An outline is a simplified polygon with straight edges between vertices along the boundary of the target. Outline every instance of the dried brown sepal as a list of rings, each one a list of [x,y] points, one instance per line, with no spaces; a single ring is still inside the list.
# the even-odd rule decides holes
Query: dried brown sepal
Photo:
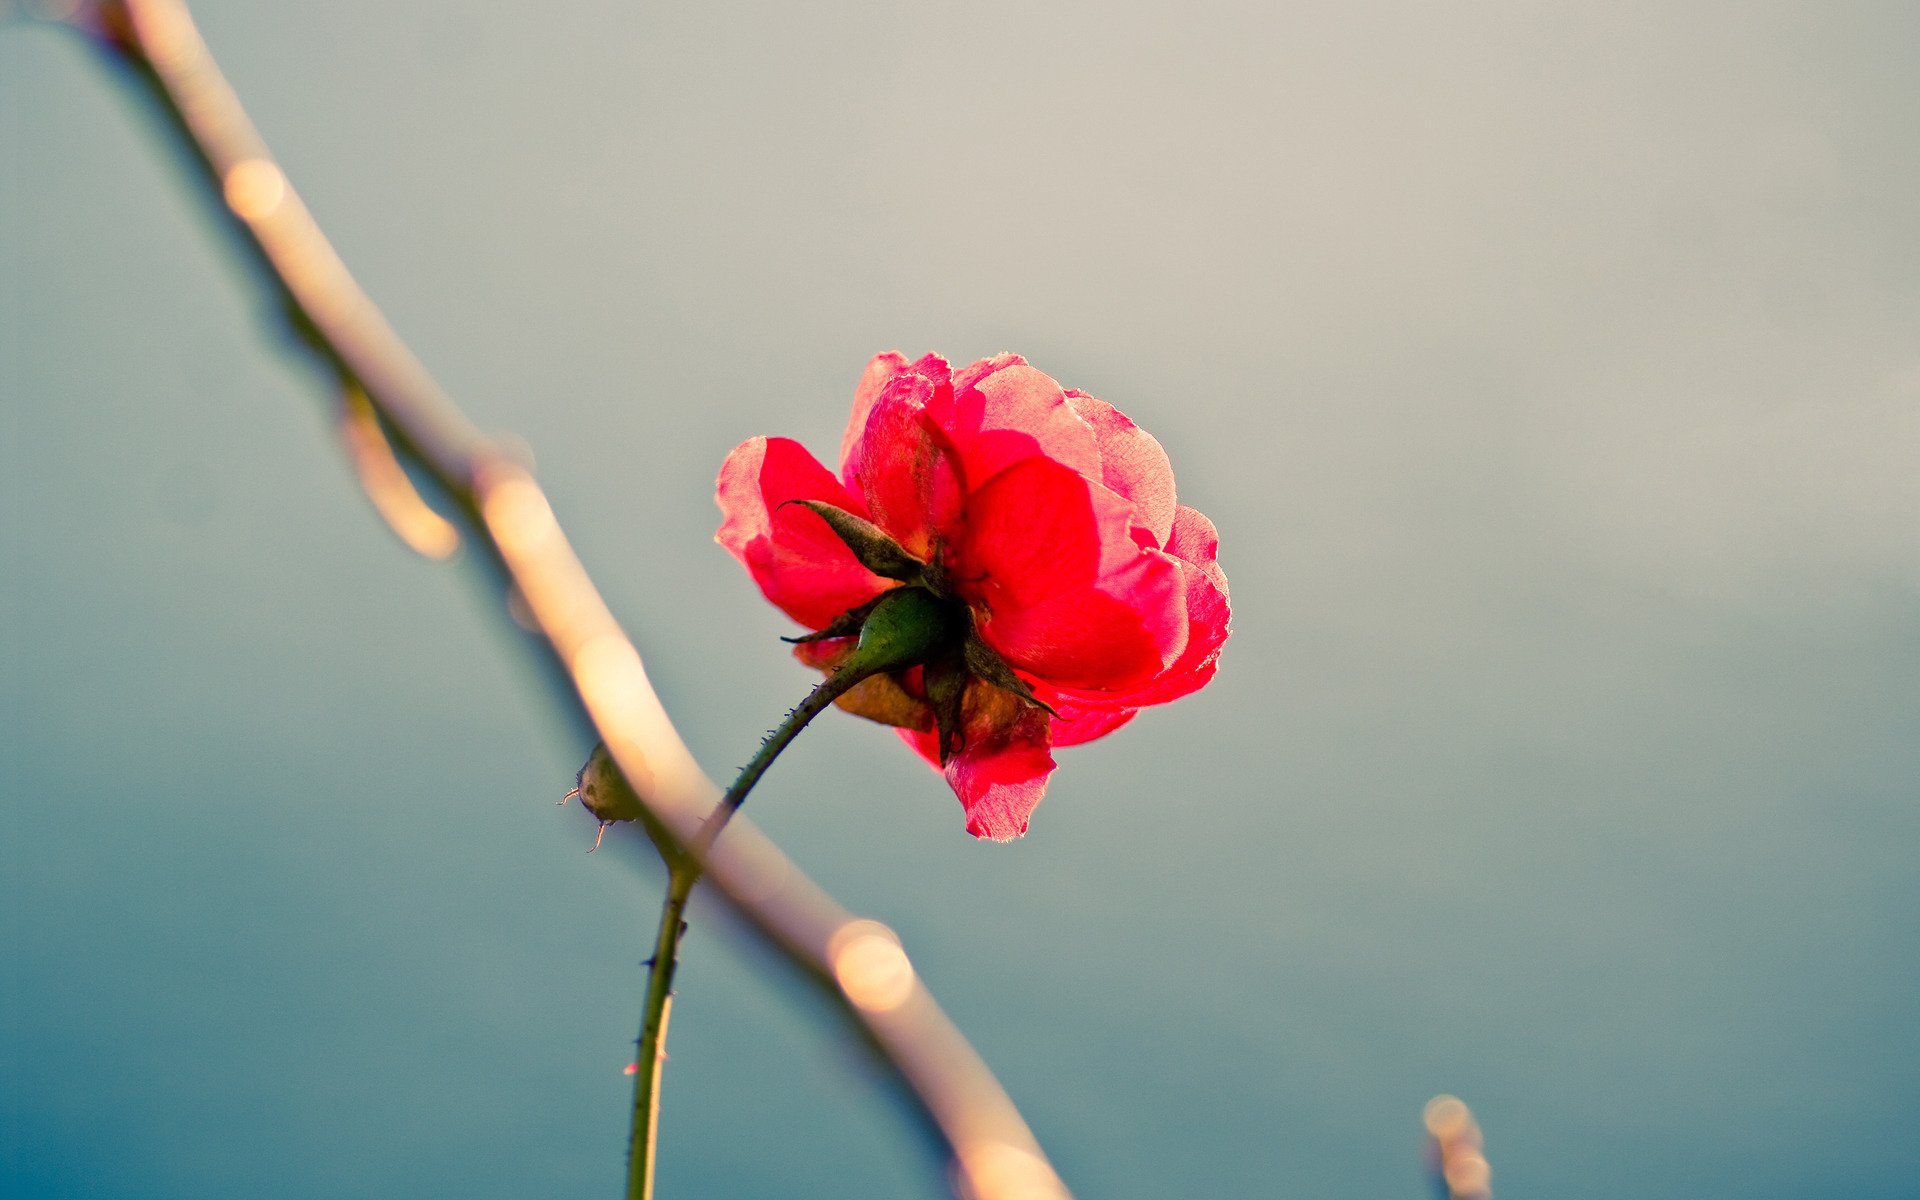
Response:
[[[914,696],[903,687],[896,673],[871,676],[857,684],[835,701],[837,706],[850,713],[889,726],[925,731],[934,727],[935,716],[928,703]]]

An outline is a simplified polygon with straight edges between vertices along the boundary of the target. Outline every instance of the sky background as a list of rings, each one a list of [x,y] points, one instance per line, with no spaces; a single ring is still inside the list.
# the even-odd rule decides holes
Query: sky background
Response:
[[[713,542],[712,476],[734,443],[780,433],[831,454],[864,361],[884,348],[970,360],[1008,349],[1126,411],[1169,448],[1182,496],[1219,525],[1236,622],[1215,684],[1095,745],[1069,751],[1023,843],[975,844],[948,789],[878,727],[835,716],[805,735],[752,798],[752,816],[843,902],[892,923],[1082,1197],[1422,1197],[1420,1106],[1448,1090],[1481,1116],[1500,1194],[1568,1200],[1913,1196],[1920,1158],[1920,149],[1919,12],[1905,4],[391,4],[202,2],[201,27],[273,149],[365,288],[482,428],[524,438],[561,515],[697,754],[724,778],[811,682],[775,639],[792,629]],[[660,875],[636,856],[587,855],[592,822],[558,800],[585,754],[473,571],[415,560],[381,528],[342,464],[319,378],[295,353],[126,84],[74,36],[19,24],[0,30],[0,1184],[5,1196],[177,1198],[616,1195],[621,1177],[630,1054]],[[663,1197],[939,1196],[940,1178],[827,1013],[708,908],[696,910],[674,1013],[662,1137]]]

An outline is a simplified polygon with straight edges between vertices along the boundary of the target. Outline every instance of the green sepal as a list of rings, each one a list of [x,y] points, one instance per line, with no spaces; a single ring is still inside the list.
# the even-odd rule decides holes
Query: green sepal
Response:
[[[973,631],[969,630],[963,649],[965,669],[991,684],[1013,694],[1021,699],[1046,711],[1049,715],[1057,718],[1059,714],[1035,695],[1027,684],[1017,676],[1001,656],[989,646]]]
[[[964,745],[963,712],[965,694],[971,677],[966,664],[964,651],[949,650],[925,664],[923,675],[924,687],[935,722],[940,763],[944,766]]]
[[[836,506],[815,500],[796,499],[784,502],[804,506],[822,517],[863,566],[876,575],[905,582],[917,582],[921,580],[926,564],[910,555],[901,545],[876,524]]]
[[[830,639],[854,636],[859,633],[866,619],[884,598],[885,593],[843,613],[822,629],[816,632],[798,637],[781,637],[782,641],[795,645]]]
[[[919,587],[902,587],[883,594],[863,622],[855,649],[835,667],[838,674],[857,672],[861,677],[884,671],[902,670],[928,661],[964,641],[967,631],[965,611]]]

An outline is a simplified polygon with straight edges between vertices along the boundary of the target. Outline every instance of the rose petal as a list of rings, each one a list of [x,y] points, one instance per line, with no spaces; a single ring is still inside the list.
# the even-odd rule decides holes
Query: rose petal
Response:
[[[799,642],[792,647],[793,656],[803,665],[823,672],[831,670],[853,652],[857,645],[857,636],[849,636]]]
[[[1081,707],[1053,688],[1041,696],[1055,709],[1057,716],[1050,722],[1053,745],[1057,748],[1082,744],[1104,736],[1127,724],[1137,713],[1138,709],[1126,708],[1101,709]]]
[[[1094,432],[1101,460],[1100,479],[1107,487],[1135,503],[1139,521],[1153,533],[1155,547],[1165,547],[1175,518],[1176,490],[1171,464],[1161,444],[1111,405],[1078,390],[1065,391],[1067,402]]]
[[[950,381],[954,392],[964,391],[975,386],[987,375],[1012,366],[1026,366],[1028,362],[1023,356],[1009,352],[1003,352],[989,358],[980,360],[952,372]]]
[[[1092,429],[1069,404],[1057,382],[1012,354],[975,364],[954,375],[952,389],[938,390],[927,406],[928,415],[953,448],[965,487],[977,488],[1014,463],[1035,456],[1046,457],[1097,480],[1100,476],[1098,445]]]
[[[944,774],[964,807],[967,833],[1003,843],[1026,834],[1032,813],[1043,798],[1049,777],[1056,766],[1045,741],[1043,728],[1041,738],[1016,738],[984,747],[964,749],[950,761]]]
[[[1161,678],[1123,699],[1126,704],[1139,706],[1164,703],[1198,690],[1213,678],[1221,651],[1230,633],[1230,608],[1227,596],[1217,585],[1214,577],[1183,562],[1182,571],[1187,587],[1186,602],[1189,624],[1187,645],[1181,656]]]
[[[786,438],[754,438],[736,447],[723,464],[717,482],[716,500],[724,517],[715,539],[746,567],[768,600],[809,629],[822,629],[836,617],[894,585],[865,569],[819,515],[801,506],[784,504],[795,499],[819,500],[864,516],[864,505],[798,443]]]
[[[860,490],[853,475],[861,457],[860,445],[865,435],[872,408],[891,382],[900,374],[910,372],[922,375],[939,387],[947,384],[951,374],[949,364],[937,354],[928,354],[911,364],[898,352],[885,352],[871,360],[856,387],[853,407],[840,447],[840,462],[842,478],[848,488],[857,494]]]
[[[1140,686],[1164,671],[1184,650],[1188,626],[1178,560],[1156,550],[1143,549],[1133,537],[1133,505],[1098,483],[1048,458],[1022,460],[975,493],[969,500],[965,543],[957,549],[955,573],[962,595],[987,609],[980,634],[1014,666],[1054,685],[1100,689]]]
[[[877,355],[869,362],[856,386],[851,414],[841,442],[840,455],[844,481],[850,491],[859,492],[848,471],[856,460],[857,448],[864,434],[870,412],[889,382],[907,366],[907,360],[898,352],[889,351]]]
[[[1227,578],[1216,559],[1219,537],[1211,521],[1196,510],[1183,505],[1177,509],[1173,530],[1168,542],[1168,552],[1192,566],[1188,570],[1187,605],[1190,625],[1188,647],[1182,658],[1153,691],[1149,703],[1161,703],[1195,691],[1212,679],[1218,656],[1231,631],[1231,610]],[[1196,571],[1206,580],[1204,585],[1190,576]]]
[[[1171,534],[1163,546],[1166,551],[1201,568],[1214,583],[1224,602],[1228,593],[1227,579],[1216,561],[1219,541],[1217,530],[1210,520],[1193,508],[1181,504],[1176,510]]]
[[[1202,688],[1214,677],[1221,648],[1229,633],[1229,610],[1225,599],[1203,573],[1189,564],[1181,564],[1189,589],[1187,597],[1189,620],[1187,645],[1178,660],[1158,676],[1140,685],[1109,690],[1063,689],[1063,703],[1076,712],[1132,710],[1177,699]]]
[[[1136,561],[1144,553],[1131,536],[1132,504],[1076,471],[1043,457],[1023,461],[974,490],[967,500],[965,537],[953,547],[954,569],[966,589],[996,609],[1031,605],[1063,591],[1077,590]]]
[[[1187,643],[1179,658],[1164,673],[1145,684],[1131,688],[1096,691],[1069,688],[1055,693],[1060,697],[1043,696],[1065,716],[1070,712],[1131,710],[1176,699],[1204,687],[1215,675],[1220,652],[1230,633],[1231,613],[1225,575],[1214,559],[1219,539],[1210,521],[1195,510],[1181,505],[1177,512],[1168,553],[1176,555],[1183,581],[1188,628]],[[1056,745],[1072,744],[1062,740],[1061,731],[1056,727]]]
[[[935,384],[915,371],[896,375],[871,410],[866,431],[856,448],[858,460],[849,464],[848,484],[862,495],[875,522],[895,537],[909,553],[925,561],[932,557],[934,533],[955,525],[962,502],[959,487],[948,453],[931,428],[924,411],[925,402],[934,394]]]
[[[1065,687],[1116,691],[1143,686],[1162,674],[1184,648],[1187,626],[1173,582],[1178,572],[1167,562],[1142,562],[1140,568],[1102,582],[1125,595],[1125,599],[1094,589],[1055,596],[1034,606],[994,616],[981,633],[1013,665]],[[1144,607],[1136,603],[1140,596],[1152,597]]]
[[[1227,578],[1216,560],[1219,538],[1211,521],[1196,510],[1183,505],[1178,507],[1166,551],[1182,561],[1189,626],[1187,646],[1179,659],[1162,678],[1126,699],[1126,703],[1139,705],[1163,703],[1197,691],[1213,678],[1221,651],[1231,632],[1231,610]]]
[[[943,775],[964,807],[967,831],[977,837],[1004,842],[1025,834],[1032,812],[1044,796],[1048,778],[1056,765],[1049,751],[1051,740],[1047,713],[977,680],[968,691],[964,741],[960,750],[949,759]],[[902,739],[931,763],[938,765],[938,735],[901,729]]]

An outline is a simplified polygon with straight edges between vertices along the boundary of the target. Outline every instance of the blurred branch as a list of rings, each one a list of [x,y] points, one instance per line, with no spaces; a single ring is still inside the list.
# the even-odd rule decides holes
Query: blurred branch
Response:
[[[459,512],[494,569],[503,613],[516,598],[555,670],[556,692],[571,715],[596,732],[645,805],[641,823],[665,857],[690,856],[755,933],[830,994],[887,1063],[928,1130],[951,1150],[955,1191],[974,1200],[1044,1200],[1068,1194],[1023,1120],[982,1060],[936,1004],[888,928],[851,917],[744,819],[708,850],[691,849],[720,795],[674,729],[631,642],[622,632],[561,530],[544,493],[526,469],[480,433],[446,396],[348,273],[242,109],[179,0],[107,0],[79,8],[69,19],[113,48],[139,78],[195,163],[211,200],[229,216],[238,240],[301,334],[345,389],[363,479],[393,482],[353,405],[362,396],[394,454],[418,468]],[[419,517],[418,498],[368,483],[384,514]],[[426,534],[427,548],[446,545],[447,530]]]
[[[1457,1097],[1442,1094],[1429,1101],[1422,1116],[1429,1136],[1429,1162],[1435,1177],[1436,1188],[1444,1200],[1492,1200],[1490,1167],[1483,1153],[1484,1144],[1481,1128],[1467,1105]]]

